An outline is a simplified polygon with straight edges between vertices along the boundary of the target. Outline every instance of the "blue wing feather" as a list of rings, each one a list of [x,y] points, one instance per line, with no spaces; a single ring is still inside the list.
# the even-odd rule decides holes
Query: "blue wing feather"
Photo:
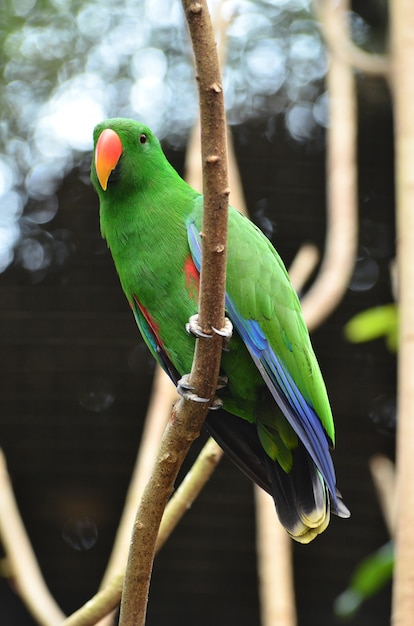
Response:
[[[332,496],[334,508],[338,508],[335,484],[335,473],[330,453],[328,440],[322,424],[313,407],[307,402],[298,388],[289,372],[279,359],[270,345],[258,321],[253,319],[246,319],[241,316],[235,304],[227,292],[224,306],[234,326],[247,348],[253,360],[269,390],[283,414],[302,442],[312,459],[324,478]],[[195,222],[189,222],[187,226],[189,245],[194,262],[199,272],[201,265],[201,248],[199,232]]]

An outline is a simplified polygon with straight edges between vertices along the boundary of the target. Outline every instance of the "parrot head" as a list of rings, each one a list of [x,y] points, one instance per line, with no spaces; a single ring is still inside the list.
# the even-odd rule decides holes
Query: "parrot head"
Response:
[[[113,118],[105,121],[95,127],[94,132],[94,154],[91,167],[91,180],[100,198],[109,193],[121,182],[124,193],[129,188],[133,191],[142,190],[151,179],[164,157],[158,140],[148,127],[136,121],[122,118]]]

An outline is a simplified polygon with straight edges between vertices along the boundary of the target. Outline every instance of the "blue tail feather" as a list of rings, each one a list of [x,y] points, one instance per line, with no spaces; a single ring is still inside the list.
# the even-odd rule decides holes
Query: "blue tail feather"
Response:
[[[234,326],[247,348],[269,390],[283,414],[300,439],[325,480],[331,496],[334,511],[338,509],[338,501],[335,485],[336,481],[334,468],[329,449],[329,442],[321,422],[313,407],[304,398],[287,369],[275,354],[257,320],[243,318],[240,314],[230,296],[226,293],[226,310]],[[194,263],[200,272],[201,263],[201,249],[199,233],[196,226],[193,222],[188,225],[188,236],[189,244]]]

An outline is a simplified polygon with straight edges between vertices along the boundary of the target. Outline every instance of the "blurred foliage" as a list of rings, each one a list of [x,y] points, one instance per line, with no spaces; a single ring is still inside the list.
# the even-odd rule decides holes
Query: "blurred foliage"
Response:
[[[335,613],[341,618],[351,618],[360,608],[367,599],[377,593],[392,579],[394,566],[394,543],[391,541],[380,548],[374,553],[365,558],[357,567],[352,577],[348,588],[337,597],[334,606]],[[396,352],[398,348],[398,308],[396,304],[391,303],[386,305],[371,308],[357,314],[345,325],[344,332],[347,339],[353,343],[362,343],[383,337],[387,347],[391,352]],[[379,398],[382,412],[395,414],[395,404],[390,407],[386,397]]]
[[[361,343],[384,337],[387,346],[390,351],[396,352],[398,345],[398,310],[396,304],[389,304],[368,309],[354,316],[345,326],[344,330],[346,338],[351,342],[356,343]]]
[[[351,618],[358,610],[364,601],[380,591],[383,587],[392,577],[394,565],[394,546],[393,542],[389,542],[374,553],[363,560],[358,566],[352,576],[349,587],[342,593],[337,598],[334,605],[334,611],[339,617],[346,618]]]

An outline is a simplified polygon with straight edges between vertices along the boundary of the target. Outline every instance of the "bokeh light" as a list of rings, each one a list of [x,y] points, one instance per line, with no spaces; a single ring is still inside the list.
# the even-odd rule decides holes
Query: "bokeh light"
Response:
[[[76,518],[70,518],[64,525],[62,529],[62,539],[73,549],[81,552],[89,550],[95,545],[98,539],[98,530],[94,521],[89,516],[83,516]]]
[[[54,263],[57,258],[41,252],[37,230],[45,229],[58,210],[56,193],[65,175],[83,160],[92,147],[92,131],[95,124],[106,117],[123,116],[137,118],[148,124],[159,137],[178,147],[184,146],[198,112],[197,96],[191,49],[181,5],[167,0],[122,0],[118,3],[72,0],[46,0],[41,5],[35,0],[16,0],[0,6],[0,53],[4,70],[0,80],[0,103],[3,113],[0,129],[0,271],[4,271],[13,261],[29,271]],[[285,127],[294,142],[314,141],[318,136],[318,129],[328,125],[326,99],[322,85],[327,66],[326,55],[317,24],[312,17],[310,0],[227,0],[222,8],[227,27],[223,79],[229,124],[238,124],[260,117],[285,116]],[[359,42],[369,38],[369,29],[361,18],[352,17],[352,25]],[[210,2],[212,14],[218,2]]]

